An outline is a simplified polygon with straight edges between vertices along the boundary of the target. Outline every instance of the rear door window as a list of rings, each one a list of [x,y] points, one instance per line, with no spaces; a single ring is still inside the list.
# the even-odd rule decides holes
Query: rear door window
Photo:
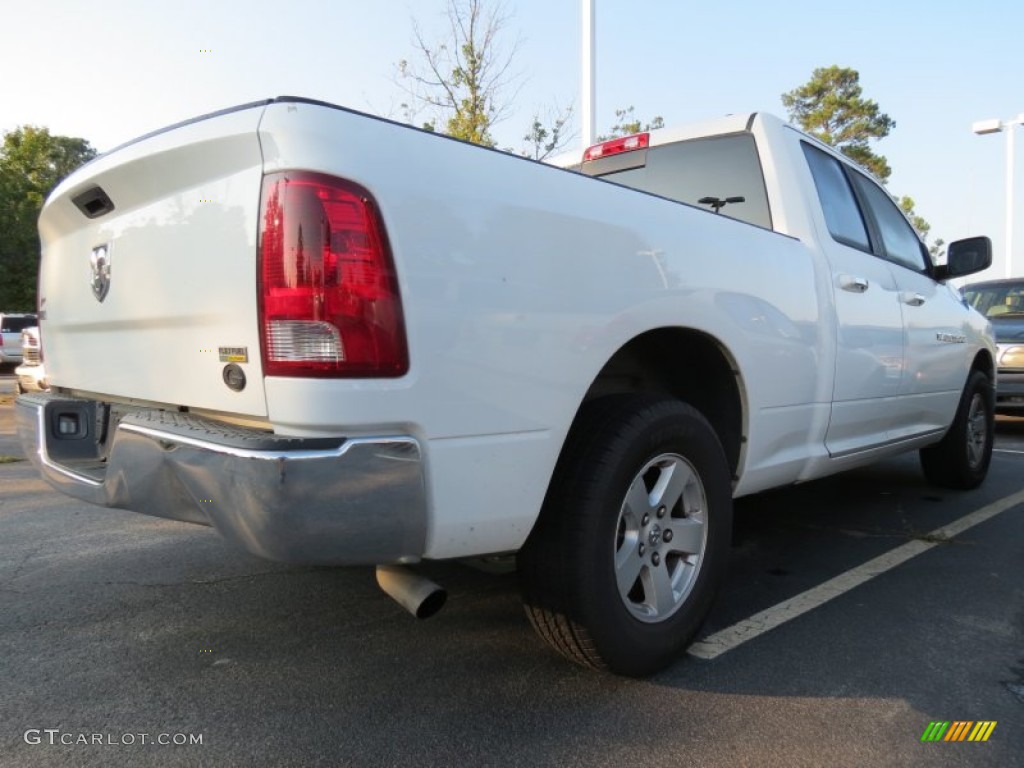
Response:
[[[815,185],[828,229],[833,238],[839,242],[866,251],[871,250],[868,232],[853,190],[840,162],[826,153],[804,142],[803,148]]]

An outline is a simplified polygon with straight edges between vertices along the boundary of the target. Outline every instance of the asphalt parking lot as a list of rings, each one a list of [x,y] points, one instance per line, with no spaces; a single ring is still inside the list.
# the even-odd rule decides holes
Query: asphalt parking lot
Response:
[[[207,529],[79,504],[48,489],[25,460],[0,463],[0,766],[182,765],[863,766],[1014,766],[1024,754],[1024,419],[1000,419],[991,474],[980,490],[963,494],[926,486],[913,456],[739,502],[729,579],[702,635],[731,638],[728,650],[710,658],[688,654],[662,674],[641,682],[579,669],[555,656],[536,638],[519,605],[514,575],[488,575],[457,564],[431,564],[423,570],[450,590],[447,607],[433,619],[417,623],[377,589],[371,569],[300,568],[266,562],[233,550]],[[922,552],[817,606],[758,635],[778,607],[914,542]],[[931,721],[996,721],[988,742],[921,742],[921,736]],[[20,458],[8,399],[0,402],[0,457]],[[980,510],[983,521],[951,537],[944,528]],[[10,392],[13,378],[0,375],[0,392]]]

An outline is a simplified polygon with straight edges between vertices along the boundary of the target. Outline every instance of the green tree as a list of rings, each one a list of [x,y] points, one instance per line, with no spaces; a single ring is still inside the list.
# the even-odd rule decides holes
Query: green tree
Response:
[[[508,116],[521,83],[521,77],[513,71],[513,65],[520,43],[518,37],[506,46],[503,42],[510,17],[500,0],[489,7],[485,0],[446,0],[447,33],[444,41],[435,44],[427,41],[418,22],[413,20],[415,62],[398,61],[398,82],[412,101],[401,105],[407,123],[417,122],[418,115],[425,110],[429,116],[420,126],[429,131],[441,130],[448,135],[488,147],[496,145],[491,129]],[[525,139],[527,145],[522,154],[541,159],[560,149],[572,136],[565,130],[573,111],[566,107],[545,126],[537,113]]]
[[[782,103],[787,110],[791,121],[869,170],[883,183],[887,181],[891,170],[884,156],[875,153],[869,146],[870,141],[884,138],[896,125],[894,120],[882,112],[875,101],[864,98],[857,70],[833,66],[815,69],[809,81],[803,85],[782,95]]]
[[[882,112],[875,101],[864,98],[857,70],[833,66],[815,69],[810,80],[798,88],[783,94],[781,98],[790,120],[806,131],[832,146],[871,172],[885,185],[891,173],[891,169],[885,157],[870,149],[869,142],[886,137],[896,124],[890,116]],[[896,201],[926,244],[931,229],[930,224],[914,210],[914,200],[907,195]],[[933,260],[937,260],[944,252],[942,239],[937,239],[929,248]]]
[[[915,202],[911,197],[904,195],[898,200],[898,204],[923,241],[927,244],[928,238],[931,228],[929,223],[915,211]],[[937,262],[945,253],[945,241],[941,238],[937,238],[928,248],[933,262]]]
[[[904,195],[897,201],[899,206],[915,229],[921,235],[922,239],[926,239],[931,229],[930,224],[922,217],[915,212],[915,202],[911,197]]]
[[[59,182],[81,164],[95,157],[96,152],[85,139],[62,136],[52,136],[46,128],[26,125],[5,133],[0,151],[0,309],[8,312],[34,309],[40,249],[37,227],[37,221],[45,199]]]
[[[656,116],[649,122],[643,122],[635,116],[632,104],[629,108],[615,110],[616,121],[607,135],[597,137],[597,141],[605,141],[622,136],[626,136],[646,131],[659,129],[664,127],[664,122],[662,116]]]

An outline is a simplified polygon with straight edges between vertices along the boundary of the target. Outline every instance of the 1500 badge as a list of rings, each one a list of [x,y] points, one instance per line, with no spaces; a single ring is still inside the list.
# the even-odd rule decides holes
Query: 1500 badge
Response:
[[[219,347],[218,350],[220,362],[231,363],[248,363],[248,358],[247,347]]]
[[[940,332],[936,334],[937,340],[944,343],[966,343],[966,336],[961,334],[953,334]]]

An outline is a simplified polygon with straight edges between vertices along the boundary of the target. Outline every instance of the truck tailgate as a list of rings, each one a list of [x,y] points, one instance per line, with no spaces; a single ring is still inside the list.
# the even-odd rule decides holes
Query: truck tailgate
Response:
[[[266,416],[257,315],[256,265],[262,158],[257,129],[265,104],[259,103],[202,118],[144,138],[97,159],[66,179],[54,192],[41,213],[40,321],[51,385],[106,396],[172,404],[252,416]],[[240,392],[227,387],[222,373],[229,362],[242,367],[247,383]]]

